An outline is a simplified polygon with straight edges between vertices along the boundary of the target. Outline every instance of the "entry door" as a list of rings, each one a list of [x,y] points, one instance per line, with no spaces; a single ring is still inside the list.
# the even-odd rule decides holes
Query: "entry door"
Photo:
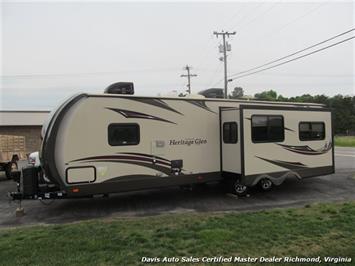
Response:
[[[240,132],[239,125],[240,113],[239,109],[235,108],[224,108],[220,109],[221,115],[221,124],[220,122],[221,130],[222,164],[222,171],[232,173],[241,173],[240,138]]]

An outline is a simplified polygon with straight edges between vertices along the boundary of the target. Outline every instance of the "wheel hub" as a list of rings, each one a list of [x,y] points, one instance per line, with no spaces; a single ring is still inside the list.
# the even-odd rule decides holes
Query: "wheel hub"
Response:
[[[238,183],[236,184],[235,185],[235,191],[239,194],[241,194],[245,192],[247,188],[246,186]]]
[[[267,190],[271,188],[272,184],[271,180],[270,180],[266,178],[265,178],[261,180],[261,185],[264,190]]]

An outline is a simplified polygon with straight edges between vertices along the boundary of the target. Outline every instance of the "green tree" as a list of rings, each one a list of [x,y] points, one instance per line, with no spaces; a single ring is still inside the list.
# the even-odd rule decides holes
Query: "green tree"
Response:
[[[312,96],[308,94],[304,94],[300,96],[292,97],[291,96],[290,101],[297,102],[301,102],[310,103],[314,102],[314,100],[313,96]]]
[[[235,87],[231,94],[228,97],[231,99],[235,99],[240,98],[244,95],[244,91],[242,87]]]
[[[319,103],[324,105],[332,110],[333,122],[334,129],[336,134],[355,134],[355,96],[350,96],[336,95],[332,97],[329,97],[325,95],[316,95],[304,94],[300,96],[292,97],[288,98],[281,95],[278,95],[276,91],[269,90],[259,93],[255,94],[255,98],[259,100],[273,101],[298,102]]]
[[[272,101],[276,101],[277,99],[277,92],[273,90],[268,90],[270,91],[264,91],[260,93],[256,93],[254,96],[256,99],[261,100]]]
[[[277,101],[279,101],[286,102],[290,100],[286,97],[284,97],[280,94],[279,96],[278,94]]]

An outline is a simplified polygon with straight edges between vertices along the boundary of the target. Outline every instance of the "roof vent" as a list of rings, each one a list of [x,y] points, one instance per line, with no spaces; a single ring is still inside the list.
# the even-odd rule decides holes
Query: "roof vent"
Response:
[[[116,82],[118,83],[114,83],[107,87],[104,91],[104,93],[113,94],[126,94],[133,95],[134,93],[134,84],[131,82]]]

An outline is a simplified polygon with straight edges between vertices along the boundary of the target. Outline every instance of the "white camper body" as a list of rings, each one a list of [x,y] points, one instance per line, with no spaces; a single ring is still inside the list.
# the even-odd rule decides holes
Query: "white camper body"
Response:
[[[227,178],[245,186],[253,186],[266,179],[278,186],[288,175],[300,178],[329,174],[334,172],[333,142],[331,112],[322,105],[198,98],[179,98],[145,97],[109,94],[92,95],[88,94],[79,94],[68,100],[55,110],[43,131],[43,139],[41,161],[46,175],[58,188],[69,196],[83,196],[179,185],[217,181]]]

